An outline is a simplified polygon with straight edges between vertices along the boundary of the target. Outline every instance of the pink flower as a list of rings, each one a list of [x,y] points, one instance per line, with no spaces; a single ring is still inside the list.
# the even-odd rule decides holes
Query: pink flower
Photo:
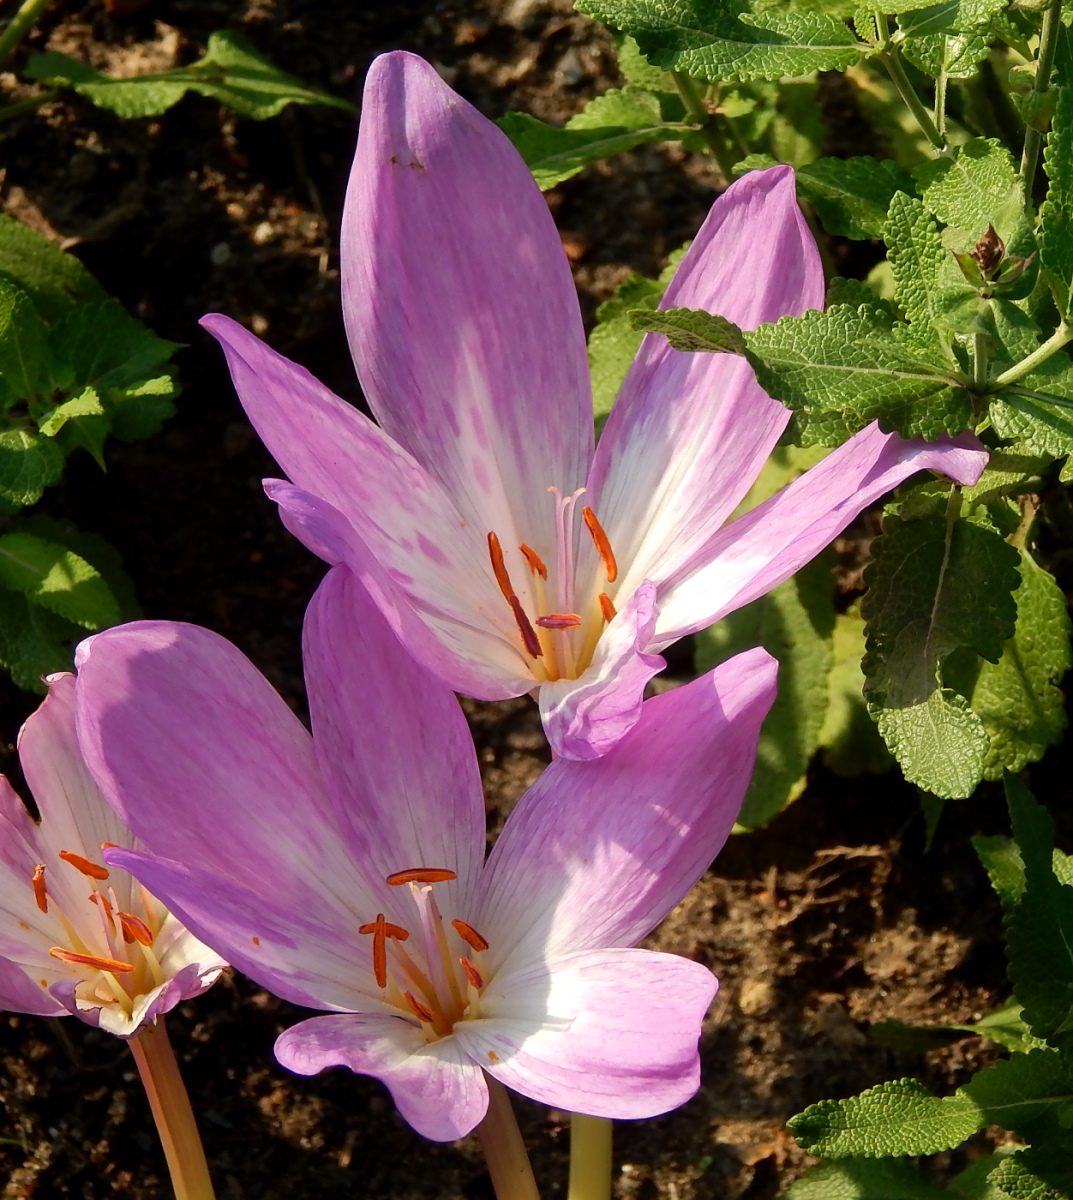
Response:
[[[79,738],[98,786],[153,852],[110,848],[105,860],[134,874],[238,968],[282,997],[326,1012],[285,1031],[275,1046],[281,1063],[303,1074],[340,1064],[385,1082],[405,1119],[430,1139],[455,1139],[476,1127],[488,1105],[484,1071],[529,1097],[575,1111],[620,1118],[652,1117],[685,1101],[699,1085],[697,1040],[717,982],[707,967],[677,956],[631,948],[656,926],[707,868],[732,827],[751,773],[760,725],[774,696],[775,662],[762,650],[748,651],[706,676],[647,702],[636,726],[597,762],[554,760],[513,810],[486,863],[484,806],[472,740],[454,695],[407,654],[351,573],[339,566],[328,575],[307,611],[304,648],[312,737],[240,651],[207,629],[162,622],[142,622],[106,631],[81,644],[78,682]]]
[[[606,752],[638,718],[645,682],[664,665],[659,650],[768,591],[814,556],[860,511],[917,470],[935,468],[964,483],[977,480],[987,457],[972,435],[911,443],[869,427],[780,494],[739,520],[726,524],[790,419],[787,410],[762,392],[746,362],[733,356],[678,353],[660,336],[646,336],[595,451],[585,339],[570,271],[551,217],[530,173],[505,136],[413,56],[398,51],[376,59],[369,74],[342,235],[343,301],[348,337],[362,387],[379,426],[225,316],[208,316],[203,323],[223,344],[237,391],[252,422],[290,480],[266,484],[290,529],[328,562],[346,562],[366,583],[395,631],[423,662],[459,691],[487,700],[534,692],[555,752],[584,760]],[[819,253],[796,205],[792,169],[776,168],[739,179],[715,204],[666,293],[664,304],[719,312],[745,328],[823,305]]]
[[[49,696],[25,724],[19,736],[20,760],[41,816],[35,822],[5,777],[0,776],[0,1008],[46,1016],[74,1015],[117,1036],[129,1039],[184,999],[198,995],[213,984],[227,964],[192,935],[166,907],[124,871],[104,866],[104,847],[140,847],[97,790],[80,755],[74,727],[74,676],[64,674],[49,678]]]

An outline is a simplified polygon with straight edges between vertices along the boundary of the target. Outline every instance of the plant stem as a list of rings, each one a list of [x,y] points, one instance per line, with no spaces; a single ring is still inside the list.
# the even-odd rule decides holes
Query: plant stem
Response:
[[[986,333],[975,333],[973,340],[973,389],[980,394],[986,392],[988,377],[988,339]]]
[[[573,1113],[571,1117],[571,1137],[568,1200],[610,1200],[611,1192],[613,1125],[610,1119]]]
[[[162,1019],[158,1019],[156,1024],[145,1027],[141,1034],[129,1041],[151,1107],[168,1165],[176,1200],[215,1200],[202,1144],[188,1097]]]
[[[1073,339],[1073,326],[1067,324],[1063,321],[1053,335],[1030,355],[1002,373],[993,380],[989,390],[995,391],[1012,383],[1034,369]]]
[[[707,110],[690,76],[682,72],[672,72],[680,96],[687,111],[698,124],[700,133],[717,164],[727,184],[732,181],[734,160],[728,155],[727,148],[719,135],[715,116]]]
[[[903,67],[897,47],[891,44],[888,19],[884,13],[876,12],[875,17],[879,38],[880,51],[878,56],[883,63],[892,81],[923,132],[931,144],[940,154],[947,155],[949,151],[945,139],[937,128],[935,123],[917,94]]]
[[[25,0],[0,36],[0,64],[5,60],[30,30],[50,0]]]
[[[1061,0],[1052,0],[1044,14],[1036,63],[1036,70],[1033,83],[1033,92],[1041,96],[1048,91],[1056,49],[1058,28],[1060,23]],[[1037,169],[1043,134],[1032,124],[1027,124],[1020,172],[1025,188],[1027,206],[1031,206],[1033,186]]]
[[[54,89],[35,97],[8,105],[0,107],[0,122],[13,118],[25,112],[33,111],[48,102],[56,98],[60,93],[58,89]]]
[[[485,1075],[489,1096],[488,1110],[475,1132],[488,1166],[497,1200],[539,1200],[539,1195],[523,1140],[506,1089],[492,1077]]]

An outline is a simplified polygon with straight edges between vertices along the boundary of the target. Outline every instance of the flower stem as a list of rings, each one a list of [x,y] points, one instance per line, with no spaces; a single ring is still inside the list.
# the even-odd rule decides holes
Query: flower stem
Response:
[[[728,185],[733,179],[734,160],[730,155],[717,129],[717,117],[708,111],[695,86],[691,77],[687,74],[677,71],[672,73],[681,99],[688,113],[698,124],[700,133]]]
[[[1033,91],[1038,95],[1043,95],[1049,89],[1056,48],[1061,6],[1061,0],[1051,0],[1043,18],[1033,86]],[[1033,124],[1029,123],[1026,128],[1020,172],[1025,190],[1026,206],[1031,207],[1033,187],[1043,135]]]
[[[610,1200],[611,1191],[613,1124],[610,1119],[571,1113],[571,1140],[568,1200]]]
[[[0,36],[0,64],[4,61],[31,29],[50,0],[25,0]]]
[[[992,382],[990,390],[995,391],[1012,383],[1034,369],[1073,339],[1073,326],[1067,324],[1063,321],[1053,335],[1028,356],[996,377]]]
[[[176,1200],[215,1200],[202,1145],[188,1097],[162,1018],[153,1025],[146,1026],[140,1034],[129,1041],[151,1107],[168,1165]]]
[[[488,1166],[497,1200],[539,1200],[539,1195],[520,1130],[506,1089],[495,1079],[485,1075],[489,1096],[488,1110],[475,1132]]]
[[[988,377],[988,338],[986,333],[974,333],[973,352],[973,386],[975,391],[980,394],[986,393]]]
[[[950,152],[944,138],[916,92],[903,67],[898,49],[890,40],[889,23],[885,14],[877,12],[875,16],[879,39],[880,51],[878,55],[903,100],[912,113],[922,131],[935,149],[944,156]]]

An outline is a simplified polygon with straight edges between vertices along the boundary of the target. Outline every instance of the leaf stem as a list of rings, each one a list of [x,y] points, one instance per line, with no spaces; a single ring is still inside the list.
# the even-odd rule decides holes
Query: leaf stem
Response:
[[[475,1132],[488,1166],[497,1200],[539,1200],[539,1195],[520,1130],[506,1089],[497,1080],[485,1074],[489,1095],[488,1111]]]
[[[885,13],[875,12],[875,18],[879,35],[879,58],[883,63],[892,81],[926,137],[939,154],[946,156],[950,153],[947,143],[914,88],[906,73],[897,47],[891,43],[888,19]]]
[[[1055,333],[1031,354],[999,375],[992,381],[988,390],[993,392],[1010,384],[1033,370],[1057,352],[1073,338],[1073,326],[1062,321]]]
[[[36,21],[48,4],[50,0],[25,0],[0,36],[0,64],[5,60],[32,28]]]
[[[976,392],[981,394],[987,391],[988,373],[988,334],[980,332],[976,332],[973,338],[973,387]]]
[[[611,1200],[613,1124],[609,1119],[574,1113],[571,1116],[571,1132],[568,1200]]]
[[[1060,22],[1061,0],[1052,0],[1044,14],[1033,82],[1033,92],[1040,97],[1049,90],[1050,80],[1057,44],[1057,35]],[[1033,188],[1043,136],[1040,130],[1030,123],[1026,127],[1020,172],[1025,188],[1026,206],[1031,206]]]
[[[0,107],[0,122],[13,118],[25,112],[33,111],[48,102],[58,97],[60,93],[59,89],[53,89],[35,97]]]
[[[699,132],[716,162],[727,184],[733,180],[733,166],[735,160],[731,158],[723,141],[719,135],[717,117],[708,111],[691,78],[687,73],[672,72],[678,92],[687,111],[699,126]]]
[[[201,1141],[185,1087],[161,1018],[153,1025],[147,1025],[139,1035],[128,1041],[147,1094],[167,1161],[176,1200],[214,1200],[214,1194]]]

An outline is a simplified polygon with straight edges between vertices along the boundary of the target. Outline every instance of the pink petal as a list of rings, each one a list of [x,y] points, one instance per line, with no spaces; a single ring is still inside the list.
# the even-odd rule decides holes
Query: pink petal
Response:
[[[313,1018],[288,1029],[275,1042],[276,1057],[283,1066],[299,1074],[311,1075],[332,1066],[343,1066],[355,1072],[376,1077],[387,1086],[401,1114],[417,1132],[434,1141],[451,1141],[469,1134],[484,1117],[488,1102],[487,1089],[480,1070],[460,1049],[457,1039],[450,1037],[428,1045],[417,1026],[390,1016],[341,1015]]]
[[[730,355],[684,353],[672,349],[663,335],[646,336],[601,437],[588,482],[591,500],[621,563],[627,564],[617,595],[627,595],[646,577],[661,587],[669,573],[710,539],[743,497],[790,418],[787,410],[763,392],[745,361]],[[702,308],[729,318],[745,329],[823,305],[823,271],[813,237],[796,205],[793,169],[780,167],[748,174],[733,184],[717,201],[675,275],[660,306]]]
[[[642,950],[612,949],[585,952],[492,981],[481,997],[481,1019],[457,1024],[454,1033],[468,1054],[503,1084],[534,1100],[570,1111],[619,1119],[648,1118],[665,1112],[689,1100],[700,1084],[700,1064],[697,1048],[703,1020],[718,985],[709,969],[683,958]]]
[[[459,877],[436,892],[441,906],[455,891],[468,896],[484,862],[485,814],[480,777],[471,735],[454,693],[418,665],[406,652],[367,593],[345,567],[335,567],[321,584],[307,611],[304,638],[304,659],[315,746],[322,777],[350,846],[366,872],[379,877],[412,867],[448,867]]]
[[[523,162],[504,134],[445,84],[427,62],[398,51],[376,59],[367,75],[358,145],[348,188],[342,234],[343,307],[349,339],[362,387],[380,424],[443,484],[482,537],[493,528],[506,546],[528,541],[547,524],[545,489],[552,484],[569,494],[582,482],[593,447],[592,407],[584,334],[570,270],[547,205]]]
[[[691,560],[685,560],[660,592],[661,612],[656,641],[660,647],[705,626],[763,594],[794,573],[834,539],[856,515],[918,471],[932,468],[965,485],[977,482],[989,457],[972,433],[927,442],[883,434],[873,422],[776,495],[720,530]]]
[[[492,850],[474,917],[466,916],[490,943],[487,961],[497,969],[521,969],[550,957],[635,943],[654,927],[689,890],[712,861],[732,828],[752,772],[760,725],[774,697],[776,663],[763,649],[752,650],[733,658],[697,680],[644,702],[639,723],[600,759],[588,763],[556,758],[521,800]]]
[[[0,1010],[44,1016],[66,1016],[66,1008],[37,982],[31,979],[24,968],[7,958],[0,956]]]
[[[643,653],[651,643],[659,613],[655,603],[655,586],[645,580],[600,637],[592,663],[580,678],[541,684],[538,697],[545,732],[553,751],[564,758],[582,760],[596,759],[607,752],[636,722],[640,714],[644,689],[650,678],[667,665],[661,656]]]

